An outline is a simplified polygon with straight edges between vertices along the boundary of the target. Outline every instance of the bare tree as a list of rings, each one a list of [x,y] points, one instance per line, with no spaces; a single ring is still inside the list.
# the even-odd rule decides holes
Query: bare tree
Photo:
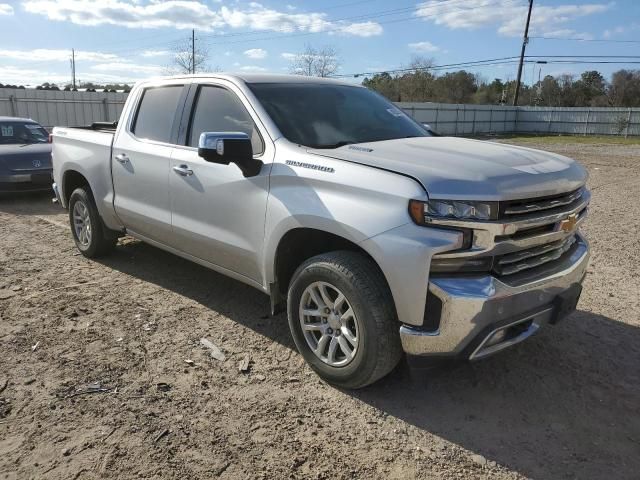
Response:
[[[190,36],[179,42],[174,48],[172,54],[172,60],[171,64],[168,68],[169,73],[178,74],[189,74],[193,71],[198,72],[206,72],[211,70],[207,64],[209,57],[209,50],[196,38]],[[194,40],[195,47],[192,46],[192,40]]]
[[[326,46],[316,49],[310,45],[306,45],[304,51],[298,54],[291,60],[290,71],[295,74],[308,76],[327,77],[331,76],[338,70],[340,63],[336,49],[331,46]]]

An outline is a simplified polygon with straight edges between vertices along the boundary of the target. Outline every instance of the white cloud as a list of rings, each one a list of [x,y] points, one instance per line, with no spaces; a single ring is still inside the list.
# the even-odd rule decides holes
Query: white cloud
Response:
[[[292,60],[296,58],[297,56],[297,54],[288,52],[282,52],[280,56],[285,59],[288,60]]]
[[[246,57],[253,59],[263,59],[267,57],[267,51],[263,49],[259,48],[255,48],[253,49],[249,49],[243,52]]]
[[[14,14],[14,10],[12,6],[9,4],[4,3],[0,3],[0,16],[3,15],[9,16]]]
[[[127,62],[108,62],[110,63],[105,63],[94,65],[90,67],[92,71],[118,73],[122,72],[133,73],[137,73],[147,75],[164,75],[166,68],[158,65],[143,64],[139,64]]]
[[[0,58],[5,58],[22,61],[49,61],[53,62],[60,61],[68,62],[71,57],[71,50],[55,49],[35,49],[31,50],[0,50]],[[76,61],[100,62],[108,60],[114,60],[118,58],[116,54],[77,50],[76,49],[75,54]]]
[[[375,36],[379,35],[383,33],[383,29],[381,25],[375,22],[368,21],[366,22],[354,23],[343,25],[338,27],[338,32],[342,34],[363,37],[368,37]]]
[[[248,72],[258,72],[256,73],[262,72],[266,72],[267,70],[266,68],[258,66],[248,65],[240,67],[240,70]]]
[[[428,21],[454,29],[474,29],[484,27],[497,27],[497,31],[502,35],[514,37],[522,36],[527,10],[527,6],[523,3],[514,5],[511,0],[503,0],[498,4],[491,0],[467,0],[464,4],[454,5],[430,0],[417,6],[416,15]],[[613,5],[609,3],[591,3],[589,4],[564,4],[551,6],[541,5],[535,5],[531,19],[530,35],[538,35],[553,31],[559,31],[559,27],[581,17],[602,13]]]
[[[440,48],[428,41],[423,41],[421,42],[409,43],[408,46],[412,51],[422,53],[431,53],[436,52],[440,50]]]
[[[141,56],[144,57],[153,57],[166,56],[171,54],[171,52],[167,50],[147,50],[143,52],[142,52]]]
[[[13,84],[29,86],[35,86],[47,82],[55,83],[61,86],[65,85],[71,82],[70,74],[66,72],[62,73],[46,70],[42,68],[24,68],[13,65],[2,65],[0,68],[0,78],[3,84]],[[119,83],[126,82],[131,83],[149,76],[144,74],[136,75],[132,75],[128,72],[124,74],[115,75],[106,73],[99,72],[83,71],[79,77],[83,81],[99,83]]]
[[[633,23],[623,26],[618,26],[610,29],[606,29],[603,33],[603,37],[608,39],[615,35],[619,35],[635,30],[640,29],[640,23],[633,22]]]
[[[129,3],[121,0],[109,0],[98,2],[91,0],[27,0],[22,3],[26,11],[30,13],[46,15],[50,20],[63,21],[69,21],[76,24],[91,26],[109,24],[133,28],[169,28],[186,29],[197,28],[206,30],[223,25],[220,15],[199,1],[185,0],[171,0],[160,2],[154,2],[142,5]]]
[[[100,2],[89,0],[24,0],[23,5],[26,11],[35,14],[41,14],[52,20],[92,26],[109,24],[131,28],[165,28],[213,30],[225,27],[288,33],[295,32],[314,32],[333,31],[346,35],[367,37],[382,34],[382,28],[379,23],[371,22],[351,23],[346,21],[332,22],[325,13],[314,12],[308,13],[299,13],[279,11],[264,7],[261,3],[252,2],[241,8],[222,6],[217,10],[209,7],[206,2],[195,0],[176,0],[141,2],[130,3],[123,0],[107,0]]]

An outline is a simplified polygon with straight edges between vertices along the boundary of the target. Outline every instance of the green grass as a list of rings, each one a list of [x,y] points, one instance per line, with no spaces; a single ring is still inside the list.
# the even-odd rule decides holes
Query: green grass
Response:
[[[549,144],[549,145],[570,143],[575,144],[594,144],[617,145],[640,145],[640,137],[630,137],[626,138],[618,136],[582,136],[560,135],[515,135],[511,136],[496,137],[497,140],[509,143],[527,144],[525,143],[540,144]]]

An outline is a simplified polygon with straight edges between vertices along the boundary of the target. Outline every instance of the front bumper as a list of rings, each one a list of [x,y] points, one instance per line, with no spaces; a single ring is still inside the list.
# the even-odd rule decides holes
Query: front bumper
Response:
[[[411,355],[476,359],[487,356],[524,340],[549,323],[554,323],[575,308],[588,262],[589,248],[585,239],[578,234],[577,245],[567,257],[552,266],[538,270],[535,277],[521,278],[516,282],[500,279],[490,275],[464,277],[460,276],[432,277],[429,283],[429,293],[438,297],[441,303],[439,328],[435,331],[427,331],[418,327],[403,325],[400,329],[401,342],[405,352]]]

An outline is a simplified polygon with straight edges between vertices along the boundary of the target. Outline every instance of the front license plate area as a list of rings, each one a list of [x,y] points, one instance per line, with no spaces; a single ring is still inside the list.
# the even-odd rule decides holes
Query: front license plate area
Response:
[[[581,294],[582,288],[581,284],[575,284],[557,297],[555,301],[554,312],[550,323],[555,324],[575,311]]]

